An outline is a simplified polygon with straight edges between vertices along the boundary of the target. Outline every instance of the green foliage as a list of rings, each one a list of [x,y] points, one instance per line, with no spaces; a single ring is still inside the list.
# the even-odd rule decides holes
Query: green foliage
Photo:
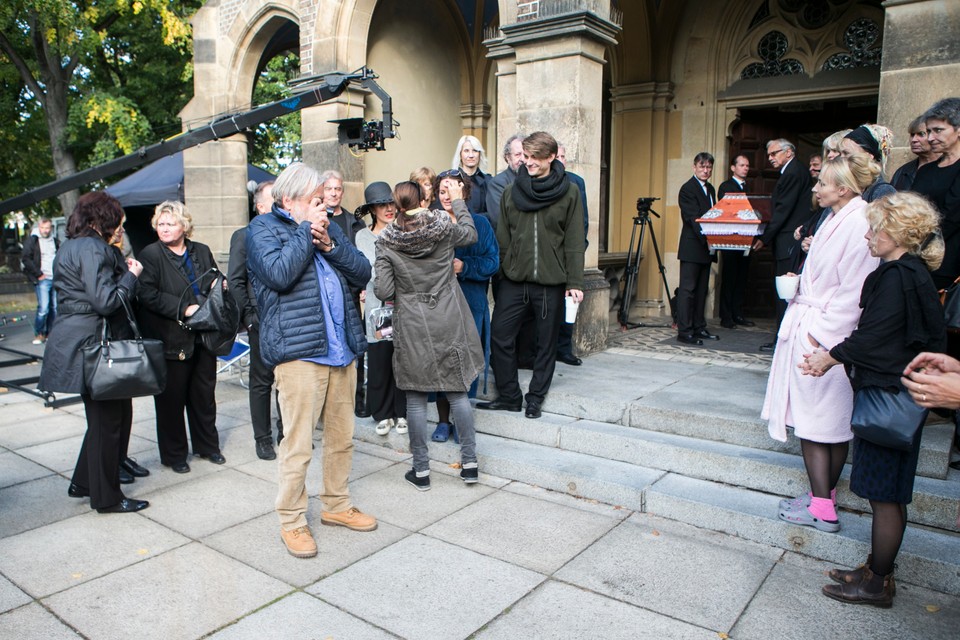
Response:
[[[300,112],[293,112],[262,124],[257,127],[249,153],[249,162],[276,175],[292,162],[301,161],[302,155]],[[299,57],[291,52],[275,57],[269,61],[255,84],[253,100],[254,105],[261,105],[281,99],[289,95],[287,82],[299,75]]]

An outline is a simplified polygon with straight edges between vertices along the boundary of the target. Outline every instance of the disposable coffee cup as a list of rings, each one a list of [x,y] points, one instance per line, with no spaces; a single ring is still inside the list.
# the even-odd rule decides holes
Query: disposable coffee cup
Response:
[[[798,290],[800,277],[795,275],[783,275],[781,276],[776,276],[775,281],[776,288],[778,295],[782,300],[791,301],[795,296]]]
[[[575,322],[579,305],[580,303],[569,296],[565,298],[565,323],[571,324]]]

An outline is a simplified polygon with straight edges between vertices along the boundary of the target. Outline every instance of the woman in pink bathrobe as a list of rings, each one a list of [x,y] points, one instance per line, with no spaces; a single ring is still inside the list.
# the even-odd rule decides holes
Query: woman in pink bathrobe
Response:
[[[857,325],[860,314],[859,299],[864,279],[878,266],[878,259],[871,256],[864,236],[869,227],[864,211],[866,204],[859,196],[877,178],[877,165],[860,155],[824,161],[815,191],[820,206],[833,210],[814,237],[802,274],[797,294],[789,304],[781,324],[761,415],[767,420],[770,436],[786,442],[788,425],[800,439],[803,457],[811,487],[810,492],[795,499],[781,501],[779,517],[791,523],[812,526],[824,531],[837,532],[840,528],[835,508],[835,491],[853,436],[849,427],[854,397],[844,371],[833,370],[818,379],[803,375],[799,368],[806,354],[821,346],[828,350],[846,338]]]

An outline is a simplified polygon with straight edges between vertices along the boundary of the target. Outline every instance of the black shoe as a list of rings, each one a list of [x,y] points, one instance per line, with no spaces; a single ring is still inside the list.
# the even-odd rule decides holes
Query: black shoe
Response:
[[[149,506],[149,502],[144,500],[138,500],[124,497],[119,503],[110,507],[100,508],[96,509],[98,513],[128,513],[143,510]]]
[[[460,476],[462,480],[465,484],[473,484],[478,482],[478,466],[473,466],[469,468],[461,468]],[[472,463],[475,465],[477,463]]]
[[[137,463],[136,459],[126,457],[120,464],[120,468],[126,471],[134,477],[146,477],[150,475],[149,469],[148,470]]]
[[[225,464],[226,460],[224,456],[221,453],[217,452],[212,454],[205,455],[198,456],[213,463],[219,465]]]
[[[175,473],[182,474],[189,473],[191,469],[187,462],[183,461],[168,465],[164,465],[170,467]]]
[[[284,438],[284,435],[281,431],[277,436],[276,442],[278,447],[279,447],[281,443]]]
[[[256,443],[256,451],[259,458],[263,460],[273,460],[277,458],[271,440],[258,440]]]
[[[773,352],[775,348],[775,343],[772,342],[768,343],[764,343],[759,346],[759,350],[762,352]]]
[[[359,418],[366,418],[371,416],[371,413],[366,406],[365,403],[358,403],[355,407],[355,416]]]
[[[404,478],[406,481],[420,491],[426,491],[430,489],[430,479],[429,475],[419,477],[413,468],[405,473]]]
[[[68,488],[68,496],[74,498],[80,498],[89,497],[89,490],[71,482]]]
[[[120,484],[132,484],[135,480],[134,476],[121,467],[118,471],[119,473],[119,480]]]
[[[535,419],[540,418],[542,414],[541,403],[535,400],[528,400],[525,415],[526,418]]]
[[[741,316],[736,316],[733,320],[735,324],[747,327],[754,327],[755,323],[752,321],[745,318]]]
[[[709,340],[717,340],[715,341],[721,340],[719,336],[715,334],[711,334],[708,330],[704,328],[695,333],[694,335],[699,338]]]
[[[730,320],[722,320],[720,324],[721,324],[721,327],[728,329],[735,329],[737,325],[738,324],[734,321]]]
[[[522,402],[509,402],[499,398],[489,402],[483,402],[477,403],[476,408],[483,410],[491,410],[496,411],[503,410],[513,412],[520,412],[522,408]]]
[[[703,346],[703,341],[693,335],[682,334],[678,334],[677,339],[678,342],[697,346]]]
[[[567,355],[562,355],[558,354],[556,358],[557,362],[562,362],[568,365],[573,366],[579,366],[583,363],[581,359],[571,354]]]

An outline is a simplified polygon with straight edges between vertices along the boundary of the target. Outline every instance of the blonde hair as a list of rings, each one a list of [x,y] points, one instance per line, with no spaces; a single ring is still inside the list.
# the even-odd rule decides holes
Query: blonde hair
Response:
[[[832,134],[823,140],[822,149],[822,158],[825,163],[826,160],[830,151],[840,155],[840,146],[846,135],[852,131],[852,129],[843,129]]]
[[[875,182],[880,172],[879,164],[865,154],[858,154],[847,158],[839,156],[831,160],[825,160],[822,164],[819,178],[822,182],[845,187],[858,195]]]
[[[436,178],[436,173],[429,167],[424,166],[412,171],[410,174],[409,180],[415,182],[420,183],[424,181],[428,181],[432,185]]]
[[[879,199],[869,204],[866,210],[866,216],[874,233],[885,232],[910,254],[920,257],[931,271],[937,269],[942,263],[945,246],[940,231],[940,215],[936,208],[924,197],[912,192],[898,192]]]
[[[190,238],[193,231],[193,226],[192,217],[182,202],[176,201],[164,201],[155,208],[155,212],[151,220],[151,225],[156,231],[160,216],[165,214],[169,214],[180,224],[184,227],[184,234],[186,238]]]

